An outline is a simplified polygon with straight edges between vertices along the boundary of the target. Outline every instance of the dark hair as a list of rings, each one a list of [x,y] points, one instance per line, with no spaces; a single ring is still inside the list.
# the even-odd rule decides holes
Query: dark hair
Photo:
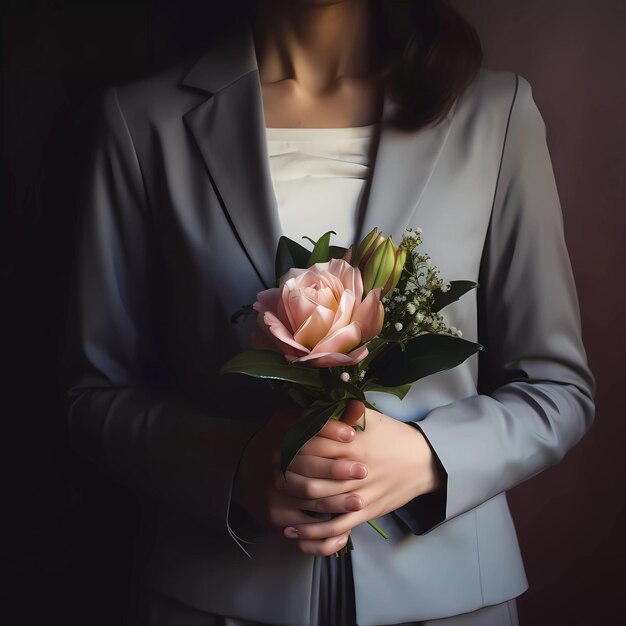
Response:
[[[397,106],[394,122],[399,127],[415,130],[432,123],[438,123],[446,116],[456,99],[461,96],[480,68],[483,56],[479,37],[475,29],[459,12],[442,0],[371,0],[375,22],[382,47],[383,60],[390,96]]]

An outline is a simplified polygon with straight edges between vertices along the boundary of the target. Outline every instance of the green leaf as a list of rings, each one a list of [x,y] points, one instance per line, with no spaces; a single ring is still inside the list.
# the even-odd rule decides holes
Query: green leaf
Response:
[[[459,300],[460,297],[472,289],[477,288],[479,284],[473,281],[461,280],[459,281],[450,281],[451,288],[446,292],[444,292],[439,289],[435,290],[433,295],[434,297],[431,309],[434,313],[439,311],[453,302]]]
[[[396,387],[408,384],[432,374],[455,367],[480,350],[484,349],[482,345],[456,337],[440,334],[423,334],[406,342],[404,351],[399,345],[395,345],[373,364],[368,371],[368,377],[376,380],[377,384],[387,387]]]
[[[284,436],[283,443],[281,450],[281,469],[284,475],[288,466],[303,445],[321,430],[325,423],[331,418],[342,411],[346,402],[339,402],[328,405],[317,407],[307,414],[298,422],[287,430]]]
[[[371,403],[366,399],[364,403],[365,407],[373,410],[378,410],[375,404]]]
[[[378,358],[380,353],[384,351],[390,343],[387,339],[377,336],[367,343],[368,351],[367,355],[359,364],[360,368],[367,370],[371,362]]]
[[[330,260],[330,238],[331,234],[336,234],[335,231],[328,231],[318,239],[310,256],[306,265],[307,268],[318,262],[326,262]]]
[[[374,381],[366,384],[365,391],[371,391],[387,393],[393,395],[397,397],[402,401],[412,386],[410,383],[403,385],[393,387],[385,386],[381,385]]]
[[[346,253],[348,249],[340,246],[331,245],[329,248],[329,258],[334,259],[341,259]]]
[[[220,370],[220,374],[233,374],[237,373],[259,378],[281,380],[311,387],[323,388],[318,369],[309,366],[288,363],[281,353],[268,350],[248,350],[239,354],[227,362]]]
[[[341,380],[339,376],[335,374],[328,368],[320,368],[320,378],[328,393],[334,390],[340,390],[350,398],[354,398],[359,400],[364,401],[365,397],[362,390],[352,383]]]
[[[298,387],[289,386],[287,389],[287,394],[296,404],[302,408],[307,408],[311,401],[307,398],[306,394],[302,393],[301,389]]]
[[[293,267],[304,268],[311,254],[311,252],[300,244],[284,236],[281,236],[278,244],[275,261],[275,271],[277,284],[282,276]]]

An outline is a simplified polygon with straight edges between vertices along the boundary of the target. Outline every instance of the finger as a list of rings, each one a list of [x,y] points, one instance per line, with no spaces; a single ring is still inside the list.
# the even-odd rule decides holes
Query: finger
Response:
[[[342,415],[341,422],[351,427],[357,424],[363,426],[363,418],[365,414],[365,406],[363,402],[359,400],[354,399],[349,401]]]
[[[361,510],[365,505],[363,496],[356,492],[349,492],[333,496],[311,500],[301,500],[304,510],[319,513],[324,513],[328,514],[335,513],[344,513]],[[315,518],[307,520],[311,523],[317,523],[321,521],[326,521],[331,518],[326,517],[322,519]]]
[[[351,425],[347,425],[341,421],[336,419],[329,419],[317,434],[319,436],[331,439],[335,441],[346,443],[352,441],[356,434]]]
[[[330,513],[318,514],[312,511],[310,512],[305,509],[287,508],[283,509],[275,509],[270,511],[269,525],[282,531],[285,527],[294,526],[306,526],[307,524],[330,520],[331,518]],[[313,506],[312,503],[307,503],[306,506]]]
[[[327,438],[319,436],[314,436],[305,443],[297,454],[304,455],[315,456],[338,459],[341,458],[350,458],[352,447],[343,443]]]
[[[350,533],[349,531],[339,536],[331,537],[320,541],[308,540],[298,540],[297,543],[298,548],[305,554],[319,556],[329,556],[338,551],[346,545]]]
[[[335,419],[329,419],[318,433],[313,437],[320,437],[323,439],[328,439],[335,442],[346,443],[352,441],[356,434],[354,428]],[[280,467],[281,461],[281,448],[277,447],[272,454],[272,464],[276,467]],[[309,446],[305,443],[303,447],[300,449],[299,453],[307,453]]]
[[[312,540],[318,540],[341,535],[370,518],[363,518],[364,510],[347,513],[338,515],[327,521],[304,524],[299,524],[285,528],[285,537]]]
[[[334,459],[322,457],[299,454],[294,459],[290,465],[287,473],[292,472],[306,477],[341,480],[356,479],[364,479],[367,475],[367,467],[362,463],[356,462],[346,459]]]
[[[268,526],[278,527],[282,530],[286,526],[311,523],[319,523],[330,519],[330,514],[321,512],[316,512],[315,505],[313,501],[296,498],[287,495],[276,490],[271,490],[269,497],[269,503],[267,517]]]
[[[288,470],[284,479],[281,473],[277,472],[275,476],[275,488],[279,491],[293,497],[314,500],[344,493],[353,490],[358,483],[354,480],[331,480],[315,478],[309,478]]]
[[[290,462],[286,471],[296,471],[296,473],[303,473],[293,469],[295,465],[299,466],[297,459],[300,456],[317,456],[317,458],[331,458],[331,453],[338,451],[334,448],[327,448],[324,443],[330,440],[322,438],[322,441],[317,443],[312,446],[308,445],[303,446],[293,458]],[[274,469],[282,473],[281,465],[282,457],[281,450],[276,450],[273,452],[271,462]],[[316,450],[323,454],[311,455],[308,451],[312,450]]]

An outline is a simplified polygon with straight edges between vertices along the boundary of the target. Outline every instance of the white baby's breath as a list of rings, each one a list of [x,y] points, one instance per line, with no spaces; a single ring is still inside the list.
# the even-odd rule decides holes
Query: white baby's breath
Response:
[[[422,242],[422,229],[418,227],[408,227],[404,232],[400,246],[406,250],[406,261],[404,271],[394,289],[382,299],[385,315],[384,328],[389,332],[402,333],[402,341],[407,340],[425,333],[436,334],[446,334],[460,337],[462,333],[455,327],[448,327],[441,313],[431,310],[437,291],[446,292],[451,289],[451,283],[442,279],[438,269],[428,255],[417,250]]]

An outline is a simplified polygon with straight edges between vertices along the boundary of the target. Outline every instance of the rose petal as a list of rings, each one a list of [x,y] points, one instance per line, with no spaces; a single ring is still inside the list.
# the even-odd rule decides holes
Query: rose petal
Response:
[[[361,271],[357,268],[352,268],[353,272],[353,286],[352,290],[355,296],[355,300],[358,304],[362,301],[363,297],[363,292],[364,288],[363,283]]]
[[[337,276],[343,285],[344,289],[348,289],[354,293],[356,302],[361,302],[363,291],[363,285],[361,273],[359,269],[353,267],[348,263],[341,259],[332,259],[329,263],[329,272]]]
[[[327,288],[331,290],[334,297],[338,303],[345,288],[339,277],[327,271],[325,271],[318,275],[317,288],[320,289]]]
[[[341,353],[325,352],[319,353],[311,353],[302,357],[299,357],[291,362],[306,362],[316,367],[332,367],[342,365],[352,365],[354,362],[351,357]]]
[[[311,351],[314,352],[336,352],[346,354],[357,346],[361,341],[361,329],[359,324],[351,323],[350,324],[335,331],[320,341]]]
[[[296,278],[305,273],[310,271],[309,268],[292,268],[282,276],[279,280],[278,289],[282,290],[286,282],[292,279]]]
[[[264,315],[257,315],[257,327],[250,337],[250,346],[254,349],[266,349],[275,351],[283,354],[286,350],[293,351],[293,349],[281,341],[271,333],[268,325],[263,321]]]
[[[328,287],[321,287],[316,293],[317,300],[318,304],[323,306],[334,311],[336,311],[339,305],[339,300],[335,296],[332,289]]]
[[[354,350],[348,353],[347,356],[351,358],[355,364],[364,359],[368,354],[368,349],[367,345],[363,345],[358,347]]]
[[[279,318],[282,311],[285,317],[284,323],[294,334],[302,322],[295,319],[290,309],[289,301],[292,293],[300,293],[304,292],[308,293],[311,299],[317,301],[317,294],[320,288],[320,277],[315,271],[306,270],[305,272],[284,282],[281,292],[282,304],[282,308],[279,303]],[[343,290],[339,282],[339,294],[336,299],[339,300],[339,295]],[[332,277],[335,281],[338,279]],[[326,286],[327,281],[323,284]]]
[[[280,320],[287,329],[291,332],[293,332],[292,325],[287,312],[284,302],[283,295],[284,291],[278,290],[282,292],[279,295],[276,309],[274,311]]]
[[[285,283],[285,287],[291,290],[307,288],[311,287],[317,290],[319,277],[317,273],[308,269],[305,272],[298,276],[291,279]]]
[[[310,349],[314,348],[322,339],[328,335],[331,326],[335,317],[335,312],[318,305],[313,313],[302,325],[294,335],[294,340]]]
[[[319,262],[314,264],[309,268],[308,269],[318,274],[320,274],[325,271],[327,271],[329,266],[329,262]]]
[[[289,318],[293,320],[295,329],[300,328],[305,321],[311,316],[317,307],[317,302],[311,296],[315,297],[316,293],[313,289],[299,290],[290,291],[288,295],[287,303],[289,314]]]
[[[350,264],[342,259],[330,259],[327,270],[333,274],[340,277],[347,269],[351,268]]]
[[[332,367],[342,365],[352,365],[357,363],[367,356],[368,352],[367,346],[364,345],[357,348],[348,354],[335,353],[331,352],[325,352],[319,353],[313,352],[309,354],[292,360],[291,362],[306,362],[315,367]]]
[[[306,347],[296,342],[291,334],[278,318],[272,312],[266,312],[263,317],[263,322],[268,326],[270,333],[280,341],[280,351],[284,353],[292,353],[295,347],[296,352],[304,354],[308,353],[309,351]]]
[[[334,317],[332,325],[329,329],[328,334],[330,334],[350,324],[353,316],[355,304],[355,299],[354,294],[350,291],[347,290],[342,293],[340,302]]]
[[[362,340],[368,341],[381,332],[384,321],[384,308],[380,299],[382,288],[377,288],[368,292],[366,297],[356,309],[351,320],[361,326]]]
[[[259,292],[256,296],[256,300],[253,305],[253,309],[258,312],[263,313],[268,310],[274,312],[276,311],[280,296],[280,290],[277,288],[272,288]]]
[[[300,289],[297,279],[289,279],[283,286],[281,290],[280,301],[278,307],[278,313],[279,317],[287,329],[293,334],[297,330],[298,326],[296,323],[290,310],[289,298],[292,291]]]

